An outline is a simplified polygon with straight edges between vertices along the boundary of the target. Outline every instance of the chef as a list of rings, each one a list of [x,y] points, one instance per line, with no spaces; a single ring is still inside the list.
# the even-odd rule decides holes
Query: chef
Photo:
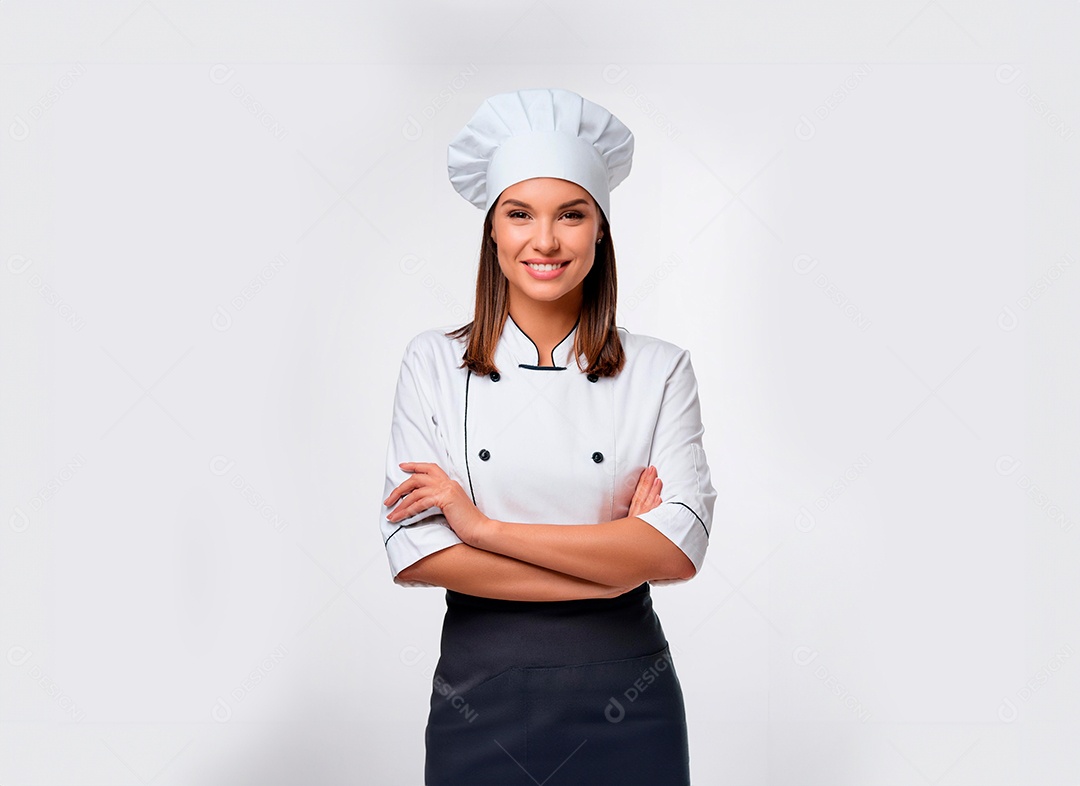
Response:
[[[664,634],[651,603],[650,585],[685,583],[702,568],[716,495],[705,454],[696,379],[688,349],[615,325],[616,273],[609,192],[629,174],[634,145],[631,131],[606,109],[568,90],[533,88],[489,97],[448,147],[448,171],[454,188],[485,214],[472,322],[424,330],[407,342],[397,383],[387,456],[381,530],[393,581],[402,586],[443,586],[447,604],[425,738],[427,784],[603,784],[689,784],[689,755],[682,693]]]

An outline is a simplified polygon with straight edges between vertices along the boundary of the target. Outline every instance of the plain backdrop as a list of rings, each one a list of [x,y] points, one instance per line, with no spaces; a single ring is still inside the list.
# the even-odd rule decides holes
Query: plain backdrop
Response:
[[[611,197],[620,275],[619,325],[689,348],[698,375],[707,453],[718,495],[707,563],[693,582],[653,590],[686,697],[694,783],[751,786],[1072,786],[1080,782],[1080,514],[1078,429],[1080,18],[1078,3],[964,1],[651,3],[387,3],[114,1],[0,4],[0,782],[7,786],[421,784],[424,727],[444,605],[442,591],[394,586],[377,529],[393,390],[404,344],[419,331],[470,319],[482,215],[448,185],[445,145],[488,94],[527,87],[570,88],[610,109],[636,133],[634,169]]]

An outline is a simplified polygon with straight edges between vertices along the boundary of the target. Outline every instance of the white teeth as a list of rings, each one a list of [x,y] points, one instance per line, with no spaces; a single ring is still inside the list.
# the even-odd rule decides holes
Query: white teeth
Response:
[[[548,271],[557,269],[561,267],[561,263],[551,264],[539,264],[527,263],[529,267],[535,270],[542,271]]]

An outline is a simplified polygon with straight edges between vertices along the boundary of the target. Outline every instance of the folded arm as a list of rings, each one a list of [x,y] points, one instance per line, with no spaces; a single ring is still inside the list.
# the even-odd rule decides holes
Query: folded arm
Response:
[[[482,549],[600,584],[633,587],[650,580],[690,579],[696,572],[693,563],[680,548],[650,524],[635,516],[595,524],[525,524],[493,520],[477,539],[476,546]]]
[[[398,579],[423,582],[475,596],[510,600],[545,601],[616,597],[638,585],[616,586],[606,585],[477,548],[461,543],[442,549],[421,559],[399,572]]]
[[[538,592],[604,592],[611,588],[631,589],[645,582],[687,580],[697,572],[694,564],[681,548],[653,525],[639,517],[659,506],[662,483],[652,465],[641,473],[627,517],[594,524],[550,524],[505,522],[488,518],[474,507],[458,484],[450,480],[437,466],[407,465],[417,473],[384,501],[392,505],[407,488],[419,498],[392,511],[389,518],[396,521],[414,508],[423,508],[436,499],[461,542],[423,558],[423,575],[418,579],[408,568],[398,574],[399,581],[417,580],[455,590],[467,583],[483,591],[459,590],[467,593],[499,598],[499,583],[506,580],[522,582],[504,591],[534,595]]]

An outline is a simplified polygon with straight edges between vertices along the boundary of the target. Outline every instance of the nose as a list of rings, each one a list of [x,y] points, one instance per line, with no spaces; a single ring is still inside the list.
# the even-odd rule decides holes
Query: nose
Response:
[[[555,223],[549,220],[541,220],[536,223],[536,232],[533,243],[537,251],[545,256],[553,256],[559,246],[559,242],[555,230]]]

